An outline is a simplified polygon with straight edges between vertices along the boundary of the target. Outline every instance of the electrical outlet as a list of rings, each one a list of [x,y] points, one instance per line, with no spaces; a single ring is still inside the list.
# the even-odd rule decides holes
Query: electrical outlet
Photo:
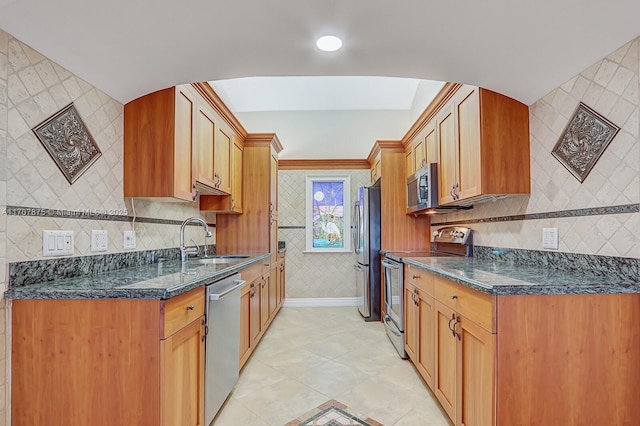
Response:
[[[107,251],[107,244],[108,239],[106,230],[91,230],[91,251],[94,252]]]
[[[543,249],[547,249],[558,250],[559,246],[558,228],[543,228]]]
[[[43,256],[54,256],[73,255],[74,249],[74,242],[73,231],[51,230],[43,230],[43,250],[42,252]]]
[[[124,231],[123,238],[123,248],[126,249],[135,249],[136,247],[136,236],[134,231],[128,230],[130,231]]]

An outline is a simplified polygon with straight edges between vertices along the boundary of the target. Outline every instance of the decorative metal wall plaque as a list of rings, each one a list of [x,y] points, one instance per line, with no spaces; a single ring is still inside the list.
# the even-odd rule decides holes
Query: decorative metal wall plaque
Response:
[[[72,103],[71,103],[36,127],[32,129],[66,178],[71,184],[100,157],[101,151]]]
[[[552,151],[552,155],[575,177],[582,183],[620,128],[581,102],[576,109]]]

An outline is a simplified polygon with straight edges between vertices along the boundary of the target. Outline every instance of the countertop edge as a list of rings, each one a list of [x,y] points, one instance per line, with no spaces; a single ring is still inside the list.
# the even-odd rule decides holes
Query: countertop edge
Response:
[[[558,295],[581,294],[640,294],[640,283],[626,282],[623,279],[617,286],[604,285],[565,286],[561,285],[513,285],[495,286],[476,280],[467,277],[463,277],[451,272],[421,262],[404,256],[401,260],[404,264],[412,265],[475,290],[495,296],[512,295]]]
[[[3,297],[12,300],[51,299],[154,299],[167,300],[196,288],[204,286],[213,281],[224,278],[263,260],[270,257],[271,253],[263,253],[241,262],[189,282],[166,288],[137,288],[80,289],[60,289],[53,286],[49,289],[40,289],[34,290],[31,285],[7,289]]]

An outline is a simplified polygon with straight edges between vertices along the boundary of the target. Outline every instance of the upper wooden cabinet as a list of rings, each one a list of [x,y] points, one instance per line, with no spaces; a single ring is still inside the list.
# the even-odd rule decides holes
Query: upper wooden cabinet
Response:
[[[196,93],[188,86],[177,86],[149,94],[126,104],[124,108],[124,197],[163,197],[193,202],[191,153],[195,133]]]
[[[200,195],[200,210],[205,211],[212,211],[218,213],[243,213],[243,157],[244,145],[240,138],[234,137],[233,142],[231,146],[231,150],[229,162],[230,166],[230,194],[226,196],[218,196]],[[221,130],[219,134],[225,134]]]
[[[439,166],[439,202],[443,205],[468,205],[498,196],[513,194],[530,193],[528,106],[505,96],[479,87],[462,85],[436,116],[436,127],[440,159]]]
[[[124,110],[124,197],[150,197],[194,201],[197,194],[224,195],[231,194],[233,187],[233,153],[237,134],[229,123],[236,123],[244,131],[209,87],[204,88],[202,83],[191,85],[181,85],[151,93],[127,103]]]

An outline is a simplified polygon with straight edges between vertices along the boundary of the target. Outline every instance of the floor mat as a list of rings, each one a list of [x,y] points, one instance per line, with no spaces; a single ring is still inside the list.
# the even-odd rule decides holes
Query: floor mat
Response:
[[[330,400],[299,417],[285,424],[284,426],[363,426],[384,426],[384,425],[370,418],[351,411],[347,406],[335,400]]]

